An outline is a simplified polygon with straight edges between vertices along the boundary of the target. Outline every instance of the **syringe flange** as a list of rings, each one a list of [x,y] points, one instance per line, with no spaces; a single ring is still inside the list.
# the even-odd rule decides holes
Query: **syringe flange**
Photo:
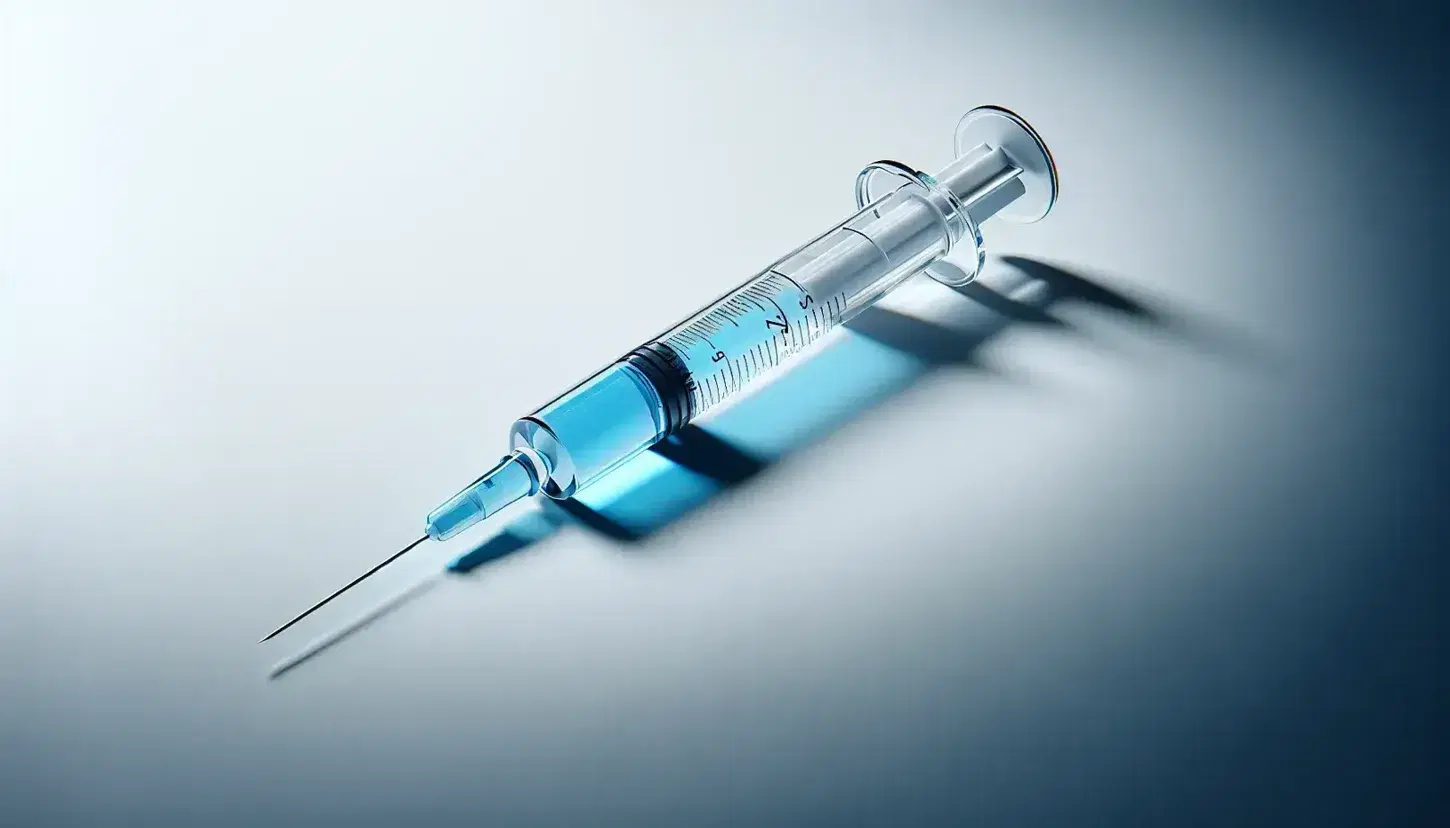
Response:
[[[858,209],[875,200],[874,182],[879,174],[895,177],[935,192],[958,213],[959,226],[967,230],[954,240],[951,251],[925,269],[934,280],[958,288],[973,281],[986,260],[980,227],[987,219],[998,216],[1016,222],[1034,222],[1046,216],[1057,199],[1058,181],[1054,160],[1038,133],[1014,112],[998,106],[984,106],[968,111],[959,122],[954,135],[955,160],[934,177],[897,161],[878,161],[866,166],[857,177],[855,192]]]

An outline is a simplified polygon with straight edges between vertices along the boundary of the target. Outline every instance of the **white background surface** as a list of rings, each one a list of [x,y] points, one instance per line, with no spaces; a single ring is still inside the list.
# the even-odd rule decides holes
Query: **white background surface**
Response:
[[[1351,694],[1405,646],[1387,591],[1433,580],[1410,552],[1433,532],[1423,520],[1428,308],[1408,238],[1418,218],[1369,209],[1432,172],[1399,108],[1321,27],[1226,15],[919,3],[883,6],[276,4],[8,8],[0,17],[0,486],[0,700],[0,814],[24,824],[401,824],[409,814],[506,824],[895,822],[1086,823],[1380,813],[1425,791],[1412,771],[1388,791],[1347,757],[1367,754],[1381,768],[1415,761],[1416,692]],[[494,461],[511,421],[847,213],[855,171],[882,156],[940,169],[960,113],[986,102],[1018,109],[1047,137],[1062,170],[1063,198],[1044,223],[986,228],[989,250],[1050,260],[1166,312],[1207,337],[1157,330],[1088,306],[1053,308],[1071,329],[1016,325],[984,343],[974,367],[943,368],[637,546],[624,547],[575,526],[470,578],[451,580],[275,683],[268,666],[467,547],[425,550],[336,609],[261,648],[254,638],[416,535],[424,512]],[[913,287],[912,312],[951,321],[969,299],[926,285]]]

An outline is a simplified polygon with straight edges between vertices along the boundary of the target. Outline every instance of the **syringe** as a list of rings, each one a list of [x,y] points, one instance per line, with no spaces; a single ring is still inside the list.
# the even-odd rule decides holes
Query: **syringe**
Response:
[[[1037,133],[1013,111],[987,105],[971,110],[957,123],[954,161],[934,177],[894,161],[878,161],[861,170],[856,182],[857,213],[794,250],[725,295],[512,425],[509,455],[426,516],[426,534],[261,640],[272,638],[427,539],[446,540],[514,502],[537,493],[563,500],[711,409],[739,396],[757,379],[872,304],[919,271],[954,287],[972,281],[985,260],[980,225],[993,216],[1029,223],[1045,217],[1058,197],[1058,176],[1051,154]],[[884,177],[899,183],[879,195],[875,185]]]

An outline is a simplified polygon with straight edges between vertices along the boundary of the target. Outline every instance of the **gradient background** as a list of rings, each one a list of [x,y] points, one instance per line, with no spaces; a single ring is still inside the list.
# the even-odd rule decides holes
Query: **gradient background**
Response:
[[[0,35],[0,825],[1408,825],[1446,819],[1446,449],[1443,109],[1435,18],[1380,4],[1373,16],[1326,4],[1105,5],[624,3],[410,4],[3,4]],[[1088,303],[1054,303],[1049,320],[972,334],[971,358],[924,368],[831,430],[636,544],[576,526],[428,593],[274,683],[268,666],[501,528],[420,554],[336,608],[260,648],[256,637],[417,534],[422,514],[496,458],[513,419],[845,214],[858,167],[883,156],[935,170],[947,163],[956,117],[981,102],[1017,108],[1056,152],[1064,194],[1046,223],[987,227],[988,249],[1050,262],[1155,310],[1156,325]],[[961,332],[984,313],[967,298],[926,282],[892,298],[900,311]]]

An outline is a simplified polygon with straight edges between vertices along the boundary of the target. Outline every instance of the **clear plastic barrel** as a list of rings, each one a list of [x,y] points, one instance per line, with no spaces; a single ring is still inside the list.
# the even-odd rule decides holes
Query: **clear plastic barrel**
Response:
[[[548,465],[541,489],[551,497],[567,497],[689,421],[741,392],[751,381],[779,365],[943,255],[964,237],[980,245],[975,226],[954,197],[925,177],[881,197],[856,214],[781,259],[692,317],[518,422],[512,430],[513,447],[533,449]]]
[[[968,235],[978,244],[975,227],[949,194],[927,184],[912,182],[866,206],[857,214],[778,261],[753,278],[656,341],[680,356],[689,377],[692,416],[697,416],[740,392],[748,383],[800,351],[889,292],[907,278],[946,254],[958,240]]]

